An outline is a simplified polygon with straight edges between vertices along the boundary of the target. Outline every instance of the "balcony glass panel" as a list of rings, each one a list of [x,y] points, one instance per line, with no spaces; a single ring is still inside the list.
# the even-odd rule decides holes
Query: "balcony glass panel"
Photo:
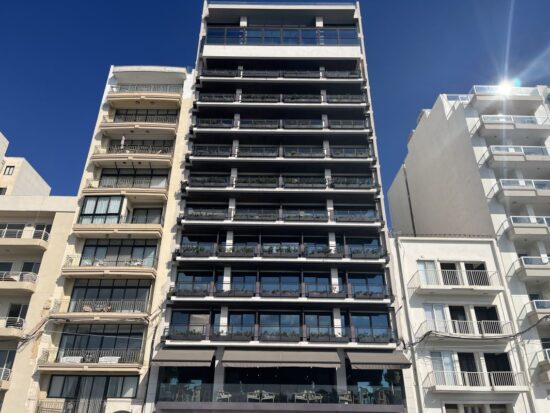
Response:
[[[261,246],[261,255],[264,257],[273,257],[290,258],[299,256],[300,252],[300,246],[299,242],[264,242]]]
[[[284,146],[283,151],[284,157],[312,158],[322,158],[325,156],[324,149],[321,147],[299,146]]]
[[[215,102],[228,103],[233,102],[237,99],[236,98],[235,94],[212,93],[200,93],[199,96],[199,101],[202,102]]]
[[[332,176],[331,181],[334,188],[357,188],[372,189],[374,186],[374,181],[372,177],[366,176]]]
[[[294,275],[290,274],[286,275],[268,275],[262,274],[260,277],[260,293],[262,296],[279,297],[297,297],[300,293],[300,278],[298,274]]]
[[[243,145],[238,147],[237,157],[278,157],[278,146],[259,146]]]
[[[220,119],[215,118],[213,119],[199,118],[196,122],[196,126],[203,128],[219,128],[223,129],[232,128],[234,125],[234,120],[232,119]]]
[[[237,187],[245,187],[268,188],[274,188],[278,186],[278,182],[279,180],[277,176],[260,176],[256,175],[252,176],[243,175],[239,175],[237,178],[235,183]]]
[[[283,122],[283,128],[288,129],[323,129],[323,123],[321,119],[284,119]]]
[[[212,272],[198,271],[192,272],[178,272],[176,281],[175,290],[177,296],[205,296],[209,295],[211,284],[214,278]]]
[[[189,175],[189,182],[191,186],[202,187],[227,187],[229,184],[229,176],[219,175]]]
[[[336,222],[372,222],[378,220],[378,215],[376,209],[341,209],[339,208],[334,210],[334,216]]]
[[[231,155],[231,145],[194,145],[192,155],[202,157],[227,157]]]
[[[245,129],[276,129],[280,127],[280,121],[277,119],[241,119],[239,123],[240,128]]]
[[[227,208],[204,207],[200,207],[188,206],[186,209],[184,218],[188,219],[207,220],[213,219],[218,220],[222,219],[227,219],[228,213]]]
[[[326,178],[323,176],[283,176],[284,187],[289,188],[326,188]]]
[[[384,298],[387,294],[387,289],[385,283],[385,279],[383,274],[356,274],[352,273],[348,275],[348,282],[351,287],[351,291],[355,298],[360,298],[375,299]]]
[[[325,209],[307,209],[284,209],[283,214],[283,219],[287,221],[327,221],[328,217],[327,210]]]
[[[261,341],[300,341],[301,335],[300,314],[278,314],[260,313],[259,318],[259,332]]]
[[[134,122],[157,123],[177,123],[178,110],[147,109],[117,109],[113,121],[115,123]]]
[[[368,314],[363,315],[353,314],[351,316],[352,325],[355,332],[355,339],[359,342],[389,342],[393,337],[389,323],[388,314]]]
[[[201,340],[205,339],[209,332],[210,316],[208,313],[190,313],[183,311],[173,311],[168,334],[168,336],[174,340]]]
[[[156,262],[157,240],[130,240],[110,239],[100,240],[90,239],[86,240],[80,261],[80,266],[134,266],[153,267]]]
[[[236,272],[231,274],[231,278],[230,282],[224,282],[222,277],[217,277],[215,295],[220,296],[252,297],[256,291],[256,273],[238,273]]]
[[[256,209],[248,208],[239,208],[235,211],[234,220],[244,220],[267,221],[273,221],[278,219],[279,215],[278,209],[262,209],[254,208]]]

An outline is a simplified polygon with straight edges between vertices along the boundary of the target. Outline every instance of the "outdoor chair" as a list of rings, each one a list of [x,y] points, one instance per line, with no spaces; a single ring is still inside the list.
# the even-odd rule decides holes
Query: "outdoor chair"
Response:
[[[232,397],[233,396],[229,393],[222,390],[219,390],[216,397],[216,401],[226,402],[230,402]]]

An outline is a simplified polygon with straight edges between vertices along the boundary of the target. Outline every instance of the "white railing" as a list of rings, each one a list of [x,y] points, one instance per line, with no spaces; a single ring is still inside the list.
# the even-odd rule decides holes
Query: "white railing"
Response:
[[[459,320],[425,320],[420,326],[417,332],[418,337],[422,336],[430,331],[447,335],[454,336],[470,335],[475,336],[496,336],[509,334],[512,332],[511,323],[498,320],[483,320],[479,321]]]
[[[479,95],[494,95],[517,96],[540,96],[538,89],[534,87],[514,87],[503,85],[474,85],[472,89],[471,93]]]
[[[501,285],[500,280],[496,271],[478,270],[442,270],[440,271],[417,271],[413,276],[409,284],[409,288],[450,286],[487,287],[498,287]]]
[[[5,271],[4,271],[0,271],[0,282],[4,281],[7,282],[15,282],[13,281],[37,283],[36,282],[38,278],[37,273],[29,272]]]
[[[107,401],[100,399],[66,399],[62,400],[39,400],[36,413],[76,413],[80,412],[93,413],[104,413],[107,405]]]
[[[482,115],[481,118],[482,122],[488,124],[505,124],[538,125],[545,125],[550,126],[550,118],[546,116],[545,117],[535,116],[527,116],[505,115]]]
[[[533,224],[542,225],[550,227],[550,216],[510,216],[509,221],[511,225]]]
[[[529,189],[546,190],[550,190],[550,180],[543,180],[521,179],[500,179],[499,182],[501,188],[506,189],[522,189],[526,188]]]
[[[490,148],[491,153],[496,154],[506,154],[513,153],[518,154],[529,155],[550,156],[549,148],[545,146],[524,146],[502,145],[491,145]]]
[[[23,229],[12,229],[8,228],[0,229],[0,238],[15,239],[41,239],[47,241],[49,238],[49,233],[44,230],[38,230],[30,227]]]
[[[95,148],[94,153],[97,154],[141,154],[164,155],[171,155],[173,152],[173,146],[165,146],[143,145],[133,145],[129,144],[131,145],[117,146],[101,147],[99,146]]]
[[[23,318],[17,317],[4,317],[0,318],[0,328],[13,328],[21,330],[23,329],[25,324],[25,320]]]
[[[141,349],[100,349],[58,348],[53,348],[42,351],[39,361],[40,364],[50,364],[54,363],[65,364],[106,364],[110,365],[117,364],[132,364],[141,363],[142,359],[142,353]]]
[[[478,387],[491,387],[496,390],[500,387],[509,387],[526,386],[526,380],[524,372],[502,371],[485,372],[445,371],[433,371],[428,374],[424,383],[425,387],[442,386]]]
[[[117,85],[110,85],[110,92],[115,93],[125,93],[144,92],[181,94],[184,86],[177,84],[121,84]]]
[[[69,313],[82,312],[87,313],[91,312],[126,313],[142,313],[146,312],[147,306],[147,300],[134,300],[84,299],[80,300],[56,300],[52,308],[52,312],[65,312]]]
[[[83,257],[77,254],[75,255],[68,255],[65,260],[64,267],[156,267],[156,258],[141,258],[119,257],[107,257],[103,258],[95,257]]]
[[[163,176],[153,177],[129,177],[121,176],[119,177],[106,177],[99,180],[87,180],[87,188],[100,189],[105,188],[109,189],[114,188],[128,188],[151,189],[166,189],[168,185],[168,178]]]
[[[2,368],[1,370],[0,368],[0,381],[9,381],[11,376],[11,369],[6,368]]]

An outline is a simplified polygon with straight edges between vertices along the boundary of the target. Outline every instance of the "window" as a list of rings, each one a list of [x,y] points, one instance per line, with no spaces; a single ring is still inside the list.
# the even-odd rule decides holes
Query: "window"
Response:
[[[351,286],[352,293],[358,295],[374,296],[372,298],[376,298],[386,293],[384,274],[358,273],[348,273],[348,281]]]
[[[112,311],[137,312],[145,312],[146,310],[151,282],[147,280],[104,279],[100,280],[96,279],[90,279],[88,280],[76,280],[71,299],[69,311],[88,311],[98,307],[103,311],[109,311],[105,309],[110,307]]]
[[[9,272],[11,271],[13,264],[12,262],[0,262],[0,273]]]
[[[5,195],[7,191],[7,188],[5,187],[0,187],[0,195]]]
[[[417,262],[418,275],[419,273],[421,284],[424,285],[439,285],[435,261],[419,260]]]
[[[12,369],[13,363],[15,356],[16,350],[0,350],[0,370],[4,369],[4,368],[8,369]]]
[[[86,241],[83,251],[80,265],[85,266],[136,266],[153,267],[155,263],[157,244],[157,240],[123,240],[119,239],[103,240],[96,240],[92,239]]]
[[[16,166],[11,166],[9,165],[5,167],[4,171],[4,175],[13,175],[13,174],[15,167]]]
[[[79,224],[111,224],[119,222],[119,217],[122,205],[122,196],[94,196],[92,197],[85,197],[79,220]]]
[[[304,274],[303,278],[306,290],[306,293],[326,293],[335,292],[332,287],[330,278],[330,274],[321,275],[323,274],[315,275],[311,274],[311,275]]]
[[[307,328],[307,332],[308,336],[332,335],[332,314],[305,314],[305,323]]]
[[[132,376],[120,376],[122,377],[111,376],[109,382],[107,397],[112,398],[131,398],[135,397],[137,390],[138,381],[138,377]]]
[[[144,328],[142,325],[135,325],[123,324],[119,325],[107,324],[72,324],[65,325],[61,339],[59,348],[60,356],[63,356],[63,350],[71,349],[74,350],[96,350],[100,349],[105,350],[125,350],[123,354],[122,359],[129,357],[133,358],[135,351],[139,351],[142,345]],[[135,362],[137,360],[130,360]]]
[[[24,262],[21,271],[24,272],[28,272],[37,274],[39,271],[41,263],[39,262]]]
[[[121,188],[128,187],[151,188],[165,188],[168,181],[168,169],[131,169],[129,168],[119,169],[106,168],[102,169],[99,186],[103,188]]]
[[[107,397],[112,398],[135,398],[137,393],[138,376],[85,376],[71,375],[67,376],[57,375],[53,375],[51,378],[48,391],[48,398],[61,398],[74,399],[78,398],[89,399],[92,394],[95,398],[103,399]]]
[[[301,337],[300,314],[273,314],[265,313],[259,315],[260,327],[260,333],[262,337],[273,336]]]

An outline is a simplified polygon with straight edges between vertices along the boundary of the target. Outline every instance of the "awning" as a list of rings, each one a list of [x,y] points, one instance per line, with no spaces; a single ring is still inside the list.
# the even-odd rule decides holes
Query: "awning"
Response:
[[[198,367],[210,367],[214,353],[214,349],[175,349],[163,348],[153,357],[153,364],[160,366],[175,366]]]
[[[302,351],[298,350],[292,351],[260,350],[225,350],[222,361],[224,367],[238,367],[242,368],[265,367],[306,367],[337,368],[340,366],[340,360],[336,351]]]
[[[352,369],[372,370],[385,369],[401,369],[410,367],[411,363],[403,353],[399,351],[393,352],[369,352],[347,351],[348,357],[351,363]]]

